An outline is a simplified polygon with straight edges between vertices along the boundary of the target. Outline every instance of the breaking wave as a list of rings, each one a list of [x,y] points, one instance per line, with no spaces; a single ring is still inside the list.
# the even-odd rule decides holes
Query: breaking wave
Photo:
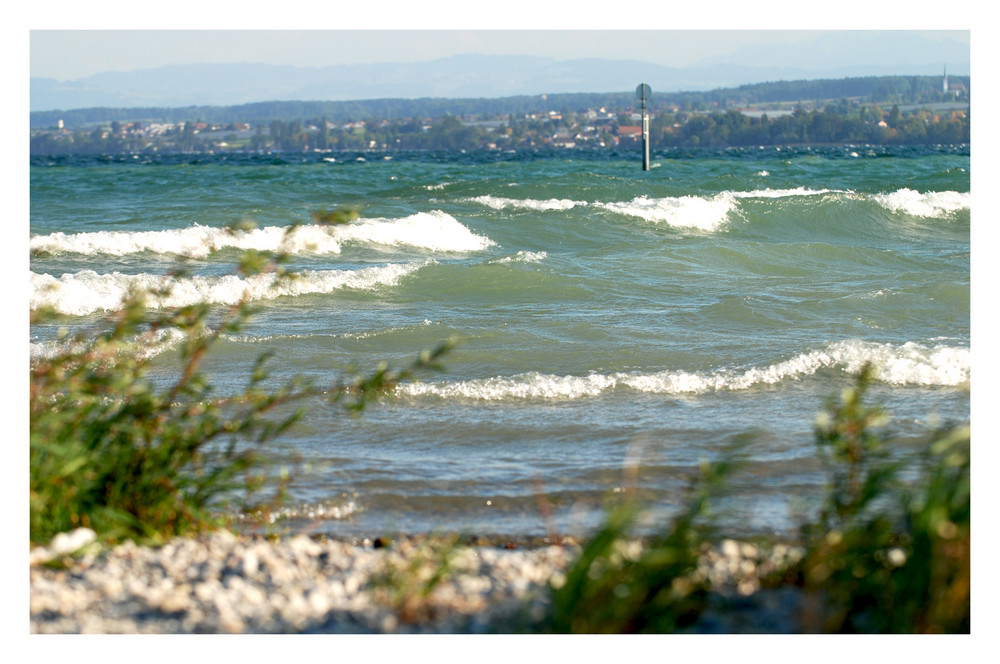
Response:
[[[760,385],[771,385],[812,375],[821,369],[839,367],[846,373],[857,373],[868,361],[874,365],[876,380],[899,386],[958,386],[969,382],[971,362],[969,348],[938,346],[932,347],[910,342],[898,346],[857,340],[833,343],[821,350],[804,353],[788,360],[764,367],[755,367],[745,370],[719,370],[711,372],[668,371],[639,374],[619,373],[564,376],[531,372],[508,377],[496,377],[449,383],[420,383],[401,386],[400,393],[411,396],[432,396],[448,399],[496,400],[527,399],[572,399],[595,396],[611,389],[626,388],[640,392],[671,395],[691,395],[711,392],[743,390]]]
[[[131,342],[125,341],[120,348],[120,352],[141,359],[151,358],[180,344],[186,337],[186,333],[176,328],[167,328],[157,330],[137,338]],[[71,353],[83,352],[87,349],[75,339],[64,340],[58,339],[54,340],[29,342],[29,356],[32,361],[45,360]]]
[[[515,263],[533,263],[543,261],[548,255],[546,251],[533,252],[521,250],[512,256],[507,256],[490,261],[490,263],[502,264]]]
[[[741,192],[726,191],[712,196],[700,196],[660,197],[640,196],[625,202],[590,202],[565,199],[538,200],[534,199],[515,199],[488,195],[467,199],[494,209],[524,209],[540,211],[564,211],[579,207],[591,207],[681,228],[693,228],[705,231],[714,231],[727,221],[729,214],[736,209],[739,199],[752,198],[776,198],[819,195],[828,193],[832,190],[814,190],[801,187],[793,189],[769,189]]]
[[[658,223],[665,223],[673,227],[686,227],[706,231],[715,231],[727,221],[729,213],[735,210],[737,206],[736,197],[730,192],[723,192],[709,198],[690,196],[655,198],[644,196],[638,197],[629,202],[595,203],[595,206],[620,214],[641,218],[647,221]]]
[[[101,274],[91,270],[65,274],[57,278],[47,274],[31,273],[30,284],[31,288],[30,305],[32,310],[48,306],[65,315],[85,315],[99,311],[112,311],[120,309],[131,288],[151,292],[169,285],[169,293],[164,296],[150,295],[147,301],[149,307],[178,307],[201,303],[228,305],[236,304],[246,297],[251,300],[266,300],[280,297],[328,293],[341,289],[371,290],[383,286],[394,286],[400,279],[432,261],[414,264],[394,264],[350,270],[301,271],[296,278],[279,278],[272,273],[243,278],[234,275],[220,276],[196,276],[170,280],[160,275],[146,274],[129,275],[117,272]]]
[[[873,200],[892,212],[901,213],[913,216],[929,218],[949,216],[957,212],[971,209],[971,193],[950,191],[921,193],[911,189],[904,188],[894,192],[872,195]]]
[[[566,199],[550,199],[546,200],[505,198],[488,195],[467,199],[494,209],[524,209],[540,211],[564,211],[579,207],[598,208],[656,223],[665,223],[674,227],[696,228],[705,231],[714,231],[724,224],[729,214],[735,210],[742,199],[771,199],[832,195],[859,196],[851,191],[799,187],[784,189],[759,189],[748,191],[725,191],[709,196],[690,195],[675,197],[660,197],[640,196],[629,201],[607,202],[591,202]],[[870,199],[890,211],[922,217],[945,217],[970,208],[971,194],[952,191],[922,193],[906,188],[890,193],[870,195]]]
[[[578,206],[588,206],[587,202],[564,199],[549,199],[545,200],[525,199],[515,199],[485,195],[468,199],[472,202],[478,203],[490,208],[499,210],[513,208],[542,211],[549,210],[568,210]]]
[[[744,192],[728,192],[737,198],[779,198],[822,195],[832,193],[845,193],[827,189],[808,189],[804,187],[800,187],[792,189],[767,189]]]
[[[332,227],[311,225],[298,226],[289,234],[289,227],[266,227],[244,231],[196,225],[182,229],[128,232],[122,231],[104,231],[67,234],[59,232],[30,238],[30,251],[40,254],[125,255],[146,252],[204,258],[214,252],[228,248],[243,250],[276,251],[283,249],[291,253],[338,254],[345,243],[408,247],[443,252],[464,252],[479,251],[496,244],[488,238],[474,233],[449,214],[439,211],[418,213],[398,219],[364,219],[345,225]]]

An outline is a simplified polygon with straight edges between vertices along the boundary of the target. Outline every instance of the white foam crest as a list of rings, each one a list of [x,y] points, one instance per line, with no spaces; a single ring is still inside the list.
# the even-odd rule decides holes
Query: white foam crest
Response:
[[[149,359],[180,344],[186,337],[186,333],[176,328],[160,329],[136,339],[132,342],[124,341],[121,347],[123,351],[142,359]],[[30,343],[29,356],[32,362],[40,360],[51,359],[65,354],[82,352],[86,349],[75,340],[57,339]]]
[[[510,399],[573,399],[588,396],[594,396],[615,385],[615,378],[594,373],[585,377],[569,376],[560,376],[531,372],[509,377],[496,377],[449,383],[413,383],[400,386],[400,392],[413,396],[435,396],[447,399],[460,398],[491,401]]]
[[[657,223],[665,223],[675,227],[691,227],[706,231],[714,231],[726,221],[730,212],[736,208],[736,200],[731,192],[723,192],[709,198],[694,196],[655,198],[640,196],[629,202],[595,203],[596,206],[618,213],[637,217]]]
[[[475,234],[452,216],[442,211],[419,212],[401,219],[366,219],[347,225],[334,227],[334,237],[341,242],[361,242],[393,246],[402,245],[435,251],[450,252],[464,252],[479,251],[496,244],[487,237]]]
[[[922,193],[908,188],[904,188],[890,193],[876,194],[872,196],[873,200],[892,212],[897,212],[919,217],[945,217],[963,210],[969,210],[971,206],[971,193],[951,191]]]
[[[547,256],[547,251],[534,252],[519,250],[515,256],[508,256],[491,261],[491,263],[503,264],[519,262],[520,263],[531,263],[543,261]]]
[[[567,199],[549,199],[545,200],[505,198],[488,195],[484,195],[468,199],[472,202],[478,203],[494,209],[500,210],[510,208],[516,208],[540,211],[559,210],[568,210],[578,206],[585,206],[589,203]]]
[[[804,187],[799,187],[792,189],[773,189],[769,188],[765,189],[742,192],[728,192],[737,198],[776,198],[797,197],[823,195],[834,192],[829,189],[808,189]]]
[[[756,385],[775,384],[787,379],[794,379],[811,375],[824,368],[841,366],[847,373],[858,373],[867,362],[873,364],[875,379],[894,385],[957,386],[969,381],[971,364],[969,349],[943,346],[929,347],[912,342],[897,346],[857,340],[849,340],[831,344],[822,350],[803,353],[788,360],[764,367],[756,367],[743,371],[723,370],[706,374],[694,374],[682,372],[663,372],[658,374],[620,377],[621,383],[639,391],[672,394],[748,389]]]
[[[966,347],[942,346],[928,346],[910,341],[899,346],[852,340],[831,344],[829,351],[849,372],[858,372],[866,362],[872,362],[877,380],[896,385],[957,386],[969,382],[971,378],[971,350]]]
[[[806,352],[787,360],[763,367],[755,367],[745,370],[720,370],[709,372],[666,371],[646,374],[613,373],[578,376],[560,376],[535,372],[506,377],[497,377],[449,383],[420,383],[401,386],[401,393],[413,396],[434,396],[447,399],[458,398],[488,401],[518,399],[574,399],[595,396],[608,390],[624,387],[640,392],[671,395],[692,395],[721,391],[745,390],[760,385],[772,385],[809,376],[824,368],[840,367],[847,373],[857,373],[868,361],[874,365],[876,379],[893,385],[958,386],[970,381],[970,350],[966,348],[940,346],[930,347],[911,342],[898,346],[858,340],[831,343],[822,350]]]
[[[226,229],[196,225],[183,229],[129,232],[123,231],[103,231],[68,234],[60,232],[31,238],[29,244],[31,252],[60,253],[72,253],[86,255],[103,255],[120,256],[148,251],[163,254],[173,254],[197,258],[204,258],[214,251],[229,247],[241,249],[272,250],[278,248],[285,233],[285,228],[267,227],[246,231],[230,232]],[[334,244],[329,251],[340,252],[339,245]]]
[[[31,238],[29,245],[32,252],[36,253],[122,256],[146,251],[161,254],[174,254],[194,258],[205,258],[213,252],[226,248],[244,250],[275,251],[282,250],[293,253],[339,254],[344,243],[367,243],[394,246],[400,245],[437,251],[461,252],[481,250],[495,244],[491,239],[473,233],[453,217],[443,212],[435,211],[428,213],[419,213],[398,219],[365,219],[339,226],[301,225],[288,235],[288,227],[268,227],[232,232],[226,229],[196,225],[187,228],[156,231],[103,231],[68,234],[60,232]]]
[[[383,286],[396,284],[400,278],[427,264],[394,264],[349,270],[302,271],[294,279],[279,279],[273,273],[244,278],[233,275],[211,277],[197,276],[166,282],[161,275],[143,274],[131,275],[119,273],[99,274],[91,270],[65,274],[58,278],[45,274],[31,273],[31,309],[48,306],[65,315],[84,315],[103,310],[112,311],[120,308],[130,289],[152,291],[169,283],[171,287],[168,296],[148,298],[148,307],[177,307],[200,303],[231,305],[240,302],[245,296],[251,300],[266,300],[280,297],[333,292],[339,289],[369,290]]]

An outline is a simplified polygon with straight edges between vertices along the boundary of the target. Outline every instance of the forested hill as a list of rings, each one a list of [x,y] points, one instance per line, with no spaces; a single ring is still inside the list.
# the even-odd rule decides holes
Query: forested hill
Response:
[[[592,108],[629,109],[637,105],[633,90],[614,93],[576,93],[488,98],[464,98],[384,99],[349,101],[274,101],[231,106],[193,106],[174,108],[94,108],[53,111],[38,111],[30,113],[30,126],[34,128],[51,127],[61,121],[69,128],[112,122],[183,122],[195,119],[208,123],[291,121],[323,116],[331,122],[379,119],[392,120],[449,115],[495,117],[550,111],[575,111]],[[663,92],[654,90],[650,108],[654,111],[672,109],[708,111],[778,103],[809,103],[850,99],[873,104],[917,104],[941,101],[942,81],[941,76],[882,76],[871,77],[768,82],[702,92]],[[949,85],[967,100],[970,88],[970,77],[950,76]]]

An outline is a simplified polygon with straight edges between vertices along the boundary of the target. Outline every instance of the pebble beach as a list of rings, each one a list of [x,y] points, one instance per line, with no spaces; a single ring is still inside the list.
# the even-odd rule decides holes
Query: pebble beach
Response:
[[[348,542],[313,538],[303,535],[272,540],[219,531],[195,538],[177,538],[155,548],[127,542],[110,549],[97,546],[93,532],[84,529],[58,536],[49,546],[32,549],[30,568],[30,629],[32,634],[476,634],[530,632],[530,625],[544,614],[548,584],[559,585],[579,548],[575,542],[488,545],[453,541],[447,548],[448,572],[436,583],[427,583],[437,567],[429,562],[442,549],[429,538]],[[792,589],[761,590],[758,578],[795,560],[798,550],[780,545],[765,553],[752,544],[728,540],[704,550],[696,573],[710,582],[713,592],[708,609],[690,631],[698,633],[787,633],[796,631],[795,618],[801,599]]]

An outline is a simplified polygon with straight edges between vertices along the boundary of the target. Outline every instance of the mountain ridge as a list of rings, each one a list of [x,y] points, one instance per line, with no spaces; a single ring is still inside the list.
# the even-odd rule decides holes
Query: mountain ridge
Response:
[[[925,44],[919,62],[889,64],[872,60],[872,36],[866,36],[853,52],[840,56],[841,66],[823,69],[819,50],[828,56],[837,49],[831,40],[813,40],[813,46],[772,45],[742,49],[729,56],[704,59],[691,67],[673,67],[642,61],[593,57],[562,60],[547,56],[467,53],[422,62],[357,64],[310,67],[256,63],[211,63],[177,64],[125,72],[104,72],[67,82],[49,78],[30,78],[30,111],[67,110],[92,107],[172,107],[245,104],[254,102],[315,100],[342,101],[385,98],[484,97],[631,90],[639,80],[650,84],[654,91],[701,91],[768,81],[894,75],[931,75],[947,65],[954,75],[969,75],[968,47],[953,40],[937,51],[927,49],[926,41],[902,40],[898,45],[899,57],[917,58],[912,44]],[[952,61],[938,62],[940,55]]]

